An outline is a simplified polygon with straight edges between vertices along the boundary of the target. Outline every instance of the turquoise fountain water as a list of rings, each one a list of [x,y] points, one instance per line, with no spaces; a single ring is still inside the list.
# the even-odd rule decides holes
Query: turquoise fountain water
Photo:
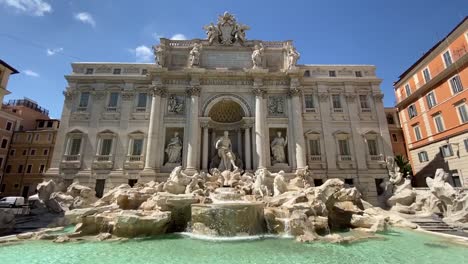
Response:
[[[39,263],[55,264],[59,263],[76,264],[98,263],[102,264],[163,263],[167,264],[176,263],[236,263],[240,264],[247,263],[275,264],[282,263],[345,263],[349,264],[376,263],[467,263],[468,257],[468,247],[453,244],[441,237],[403,230],[395,230],[382,234],[382,239],[371,240],[350,245],[341,245],[322,243],[301,244],[290,239],[271,238],[245,241],[205,241],[186,237],[182,235],[173,235],[155,238],[135,239],[118,242],[81,242],[58,244],[47,241],[37,241],[25,242],[20,244],[0,246],[0,263],[4,264]]]

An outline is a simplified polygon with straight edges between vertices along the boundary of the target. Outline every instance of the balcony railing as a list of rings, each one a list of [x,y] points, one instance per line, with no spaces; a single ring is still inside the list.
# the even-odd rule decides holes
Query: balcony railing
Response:
[[[309,155],[309,161],[314,162],[320,162],[322,160],[322,156],[320,155]]]
[[[371,109],[369,108],[361,108],[361,112],[363,112],[367,113],[371,112]]]
[[[371,161],[384,161],[384,158],[382,154],[378,154],[380,155],[370,155],[369,158]]]
[[[142,155],[127,155],[126,160],[126,162],[140,162],[144,160],[144,156]]]
[[[305,112],[306,111],[308,113],[315,113],[316,111],[316,109],[314,108],[306,108]]]
[[[146,112],[146,107],[136,107],[135,111],[138,112]]]
[[[350,155],[338,155],[338,160],[341,161],[352,161],[352,156]]]
[[[96,155],[95,158],[95,162],[107,162],[112,161],[112,155]]]
[[[77,155],[64,155],[63,157],[63,161],[67,162],[80,161],[80,156],[79,154]]]
[[[333,112],[338,113],[343,113],[343,108],[333,108]]]

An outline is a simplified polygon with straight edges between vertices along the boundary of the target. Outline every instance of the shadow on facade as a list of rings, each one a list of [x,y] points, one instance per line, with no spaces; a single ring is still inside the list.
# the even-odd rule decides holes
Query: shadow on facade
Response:
[[[413,187],[427,187],[426,181],[426,177],[430,177],[433,178],[435,173],[436,169],[441,168],[445,170],[443,171],[449,172],[450,170],[448,163],[441,154],[439,151],[426,165],[413,176],[412,183]],[[459,152],[457,151],[458,152],[454,154],[458,156],[459,156]]]

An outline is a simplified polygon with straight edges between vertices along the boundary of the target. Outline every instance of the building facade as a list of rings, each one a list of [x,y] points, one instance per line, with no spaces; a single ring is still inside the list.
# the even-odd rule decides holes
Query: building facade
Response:
[[[19,72],[14,68],[2,60],[0,60],[0,102],[2,103],[2,107],[0,110],[0,196],[3,191],[1,183],[3,178],[3,173],[6,161],[8,154],[8,150],[11,142],[11,138],[14,130],[18,128],[22,119],[20,116],[5,109],[3,102],[4,96],[10,94],[10,91],[7,90],[7,87],[10,76]]]
[[[468,108],[467,101],[468,95],[466,87],[468,86],[468,20],[466,16],[445,38],[440,41],[400,76],[394,84],[398,110],[408,148],[408,152],[417,184],[424,186],[426,177],[433,177],[436,169],[441,168],[451,173],[450,183],[457,187],[468,186],[468,125]]]
[[[72,74],[66,76],[68,83],[57,142],[48,176],[62,178],[69,184],[74,181],[95,187],[98,196],[108,189],[124,183],[165,179],[176,166],[182,166],[187,174],[219,168],[226,157],[220,150],[220,145],[228,147],[232,164],[247,171],[265,168],[273,172],[281,170],[291,173],[308,166],[313,173],[314,184],[319,185],[328,178],[340,178],[360,189],[370,201],[376,202],[376,185],[387,177],[385,157],[393,155],[380,87],[381,80],[375,74],[375,67],[367,65],[296,65],[299,55],[291,41],[274,41],[246,40],[245,35],[248,27],[237,23],[232,15],[224,13],[216,24],[206,25],[207,39],[179,40],[160,39],[160,45],[154,47],[156,63],[72,63]]]
[[[386,115],[387,121],[387,125],[388,125],[392,148],[394,156],[402,156],[408,160],[407,149],[402,127],[398,116],[398,112],[397,108],[390,107],[386,107],[384,110]]]

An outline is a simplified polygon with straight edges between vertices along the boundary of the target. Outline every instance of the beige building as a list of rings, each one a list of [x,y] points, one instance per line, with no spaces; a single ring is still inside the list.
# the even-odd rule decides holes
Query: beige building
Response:
[[[394,155],[396,156],[400,155],[408,159],[407,148],[402,127],[398,115],[398,109],[391,107],[386,107],[384,110],[386,115],[392,147]]]
[[[381,80],[375,74],[375,67],[370,65],[297,65],[300,54],[294,48],[292,41],[273,41],[249,40],[245,38],[247,29],[226,12],[215,25],[206,26],[207,39],[179,40],[160,39],[160,46],[154,47],[156,63],[72,63],[72,73],[66,76],[68,83],[57,142],[48,176],[62,178],[68,183],[75,181],[95,187],[99,197],[107,189],[123,184],[165,179],[174,168],[180,165],[187,174],[233,165],[248,171],[265,168],[273,172],[281,170],[291,173],[307,166],[312,170],[315,185],[319,185],[328,178],[340,178],[360,189],[369,201],[376,202],[376,185],[388,176],[384,158],[393,155],[380,86]]]

